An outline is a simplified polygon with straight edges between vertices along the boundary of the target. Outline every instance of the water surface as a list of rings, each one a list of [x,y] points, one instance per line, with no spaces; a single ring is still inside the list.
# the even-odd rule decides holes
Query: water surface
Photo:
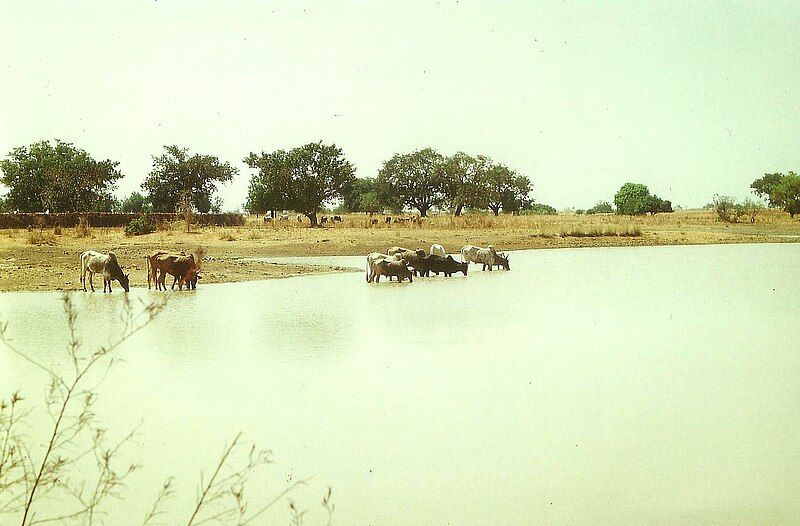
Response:
[[[130,498],[115,508],[124,514],[150,500],[165,476],[173,473],[191,501],[200,468],[212,464],[225,441],[239,431],[274,451],[279,484],[313,474],[312,486],[297,495],[298,503],[313,510],[307,521],[318,523],[318,504],[325,486],[333,486],[337,524],[665,524],[800,524],[800,346],[797,339],[800,244],[544,250],[511,253],[511,272],[470,272],[468,277],[418,279],[412,284],[366,284],[359,274],[324,275],[260,282],[200,286],[197,291],[172,294],[166,312],[125,346],[124,357],[103,382],[97,412],[111,429],[142,423],[136,447],[126,453],[145,464]],[[17,344],[41,360],[59,363],[66,338],[59,296],[51,293],[0,293],[0,312]],[[113,331],[122,296],[74,293],[85,341],[104,342]],[[34,399],[44,391],[43,378],[28,365],[5,351],[0,352],[0,387],[5,394],[19,386]],[[363,258],[320,258],[319,263],[363,267]],[[146,301],[162,293],[133,289],[130,296]],[[285,506],[275,513],[285,523]]]

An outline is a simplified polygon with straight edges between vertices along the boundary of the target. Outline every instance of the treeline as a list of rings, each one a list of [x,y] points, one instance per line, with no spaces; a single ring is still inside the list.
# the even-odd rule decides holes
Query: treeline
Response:
[[[245,209],[253,213],[281,210],[295,210],[307,216],[314,226],[317,222],[316,214],[326,205],[338,204],[342,211],[355,212],[414,209],[423,217],[432,209],[447,210],[457,215],[468,209],[514,212],[522,210],[535,210],[530,179],[482,154],[475,156],[460,152],[447,157],[429,148],[405,154],[395,154],[385,162],[376,177],[356,178],[356,169],[336,145],[317,142],[286,150],[248,154],[243,161],[252,171]],[[217,195],[219,185],[228,183],[240,172],[237,168],[213,155],[193,154],[180,146],[165,146],[163,152],[152,157],[152,167],[140,189],[119,202],[113,194],[122,175],[117,161],[97,159],[66,141],[44,141],[13,149],[0,163],[2,182],[9,190],[0,203],[0,211],[22,213],[112,212],[131,213],[219,212],[222,203]]]

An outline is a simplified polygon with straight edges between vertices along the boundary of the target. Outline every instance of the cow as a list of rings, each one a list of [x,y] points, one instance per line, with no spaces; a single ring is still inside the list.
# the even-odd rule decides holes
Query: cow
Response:
[[[507,254],[502,253],[498,253],[494,252],[494,262],[491,266],[498,266],[498,268],[503,267],[506,271],[510,270],[509,258]]]
[[[444,248],[441,244],[432,244],[430,248],[430,254],[433,255],[437,255],[443,257],[443,258],[447,256],[447,254]]]
[[[124,273],[119,265],[115,254],[112,252],[105,254],[92,250],[83,252],[80,256],[81,268],[81,274],[80,281],[83,286],[83,290],[87,292],[86,285],[86,274],[89,273],[89,282],[92,292],[94,292],[93,281],[93,277],[94,273],[103,273],[104,291],[112,292],[111,284],[112,280],[117,280],[126,292],[129,292],[129,275]]]
[[[368,282],[372,281],[374,273],[374,266],[378,261],[385,260],[401,261],[400,257],[395,255],[393,256],[376,252],[374,252],[367,255],[367,265],[366,270],[367,274],[366,278]],[[391,276],[389,279],[391,280]]]
[[[288,212],[284,212],[279,216],[279,220],[282,221],[289,221],[289,214]]]
[[[384,218],[384,222],[387,224],[391,224],[392,222],[392,218],[391,216],[387,216]]]
[[[302,214],[296,214],[296,218],[297,222],[302,222]]]
[[[416,268],[420,258],[424,257],[426,255],[425,251],[420,249],[412,250],[394,246],[396,247],[391,247],[387,250],[387,254],[392,255],[397,255],[412,267],[415,273],[418,272]]]
[[[378,224],[379,223],[378,219],[374,218],[370,220],[370,226],[373,226]]]
[[[463,247],[460,250],[462,262],[466,262],[468,263],[472,262],[476,262],[474,258],[475,258],[478,250],[481,250],[481,248],[473,245],[467,245]]]
[[[332,222],[343,222],[343,220],[341,216],[339,215],[334,215],[332,219]]]
[[[265,215],[263,219],[264,224],[265,223],[269,223],[272,222],[273,218],[267,215]]]
[[[320,224],[327,224],[328,220],[328,217],[324,215],[321,217]]]
[[[446,277],[450,277],[457,272],[461,272],[466,276],[468,272],[468,263],[456,261],[451,255],[444,257],[436,255],[429,255],[421,258],[418,267],[422,276],[428,277],[431,271],[436,274],[443,273]]]
[[[159,272],[156,284],[156,290],[166,290],[165,281],[166,274],[170,274],[174,277],[172,290],[177,282],[181,291],[185,283],[189,289],[195,289],[197,281],[200,277],[199,273],[200,269],[193,254],[188,255],[170,254],[160,254],[154,258],[153,265]]]
[[[468,254],[470,261],[483,265],[482,271],[488,268],[491,272],[494,266],[498,266],[502,267],[506,270],[510,270],[510,267],[507,254],[499,254],[495,251],[493,246],[490,245],[487,249],[477,248],[477,250]],[[462,248],[462,258],[464,253]]]
[[[373,281],[380,282],[380,276],[385,276],[389,277],[394,276],[398,278],[399,282],[402,282],[404,278],[408,278],[409,282],[413,282],[412,272],[408,267],[405,261],[394,261],[387,259],[383,259],[376,261],[372,268],[373,272],[372,278],[368,281]]]
[[[158,283],[158,272],[159,268],[158,263],[158,257],[170,254],[168,251],[157,251],[145,257],[146,261],[146,266],[148,274],[147,278],[149,290],[153,282],[156,286],[157,290],[161,290]],[[181,251],[177,254],[171,254],[176,257],[181,256],[186,256],[185,251]],[[181,276],[175,276],[173,282],[173,289],[174,285]],[[198,273],[195,278],[200,279],[201,277]],[[188,256],[194,258],[194,255]]]

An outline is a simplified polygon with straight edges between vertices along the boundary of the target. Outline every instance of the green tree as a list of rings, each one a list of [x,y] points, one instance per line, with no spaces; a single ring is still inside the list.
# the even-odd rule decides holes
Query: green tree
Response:
[[[793,172],[790,172],[781,178],[780,182],[773,187],[771,195],[770,200],[778,205],[781,209],[790,214],[792,218],[797,214],[800,214],[800,176]]]
[[[652,208],[653,203],[647,186],[643,184],[633,183],[625,183],[615,195],[614,202],[617,214],[628,215],[641,215],[647,213],[649,208]]]
[[[490,163],[490,158],[480,155],[474,157],[462,152],[458,152],[452,156],[445,159],[442,168],[442,192],[446,201],[446,204],[455,216],[460,216],[465,207],[476,206],[476,195],[479,191],[481,182],[485,175]]]
[[[526,176],[514,175],[511,180],[511,184],[504,191],[501,196],[501,203],[503,212],[516,212],[527,208],[531,205],[533,201],[531,197],[532,185],[530,181]]]
[[[672,206],[670,201],[662,199],[655,195],[648,196],[646,212],[654,215],[659,212],[664,213],[672,213],[673,211]]]
[[[375,178],[366,177],[368,178],[356,178],[351,186],[349,191],[343,195],[341,206],[342,210],[348,212],[379,212],[381,208],[378,197]]]
[[[782,173],[773,173],[771,174],[766,174],[761,178],[754,180],[751,185],[751,188],[755,194],[767,201],[770,207],[776,208],[780,207],[780,203],[776,202],[773,197],[773,191],[780,183],[784,176]]]
[[[614,213],[614,209],[612,205],[606,201],[601,201],[586,211],[587,214]]]
[[[533,201],[530,197],[531,185],[530,180],[526,177],[518,175],[515,171],[500,163],[490,162],[487,168],[482,175],[475,193],[477,207],[491,210],[497,216],[500,210],[511,212],[530,205]]]
[[[346,160],[341,149],[334,145],[325,145],[320,141],[295,148],[287,152],[283,150],[258,155],[252,152],[243,160],[249,167],[258,171],[251,178],[247,207],[252,212],[282,209],[289,209],[297,211],[309,218],[312,226],[317,226],[317,213],[323,205],[343,196],[349,192],[355,180],[355,169],[351,163]]]
[[[120,212],[125,213],[145,213],[150,212],[152,208],[147,198],[139,192],[132,192],[131,195],[122,200],[119,207]]]
[[[429,210],[434,206],[440,206],[446,203],[444,188],[443,167],[444,157],[431,148],[427,148],[407,154],[396,154],[385,162],[376,179],[379,196],[388,208],[397,208],[397,205],[404,205],[419,210],[421,217],[426,217]]]
[[[153,156],[153,168],[142,185],[155,212],[175,212],[180,206],[182,198],[187,197],[195,210],[202,213],[211,211],[218,212],[221,205],[220,200],[215,196],[218,184],[230,182],[239,170],[227,163],[223,163],[215,156],[198,154],[190,155],[188,149],[173,145],[164,147],[165,152],[158,156]]]
[[[2,182],[9,190],[6,199],[9,208],[23,212],[34,212],[111,211],[115,201],[112,194],[117,180],[123,176],[118,169],[118,163],[110,160],[96,161],[85,151],[65,142],[56,139],[54,145],[49,141],[41,141],[34,144],[13,149],[0,164],[0,169],[3,173]]]

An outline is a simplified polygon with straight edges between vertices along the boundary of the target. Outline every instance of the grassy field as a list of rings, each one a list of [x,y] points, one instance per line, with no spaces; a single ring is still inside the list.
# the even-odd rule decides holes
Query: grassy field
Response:
[[[194,251],[199,246],[206,250],[201,284],[289,277],[311,273],[344,271],[338,268],[301,265],[282,265],[248,261],[253,257],[335,255],[364,255],[373,251],[383,252],[392,245],[428,249],[431,243],[440,243],[450,252],[457,252],[464,244],[493,245],[499,250],[543,248],[773,242],[800,242],[800,223],[777,210],[761,214],[755,223],[718,223],[712,211],[680,211],[651,217],[563,215],[550,216],[470,215],[458,218],[444,215],[428,218],[420,224],[404,223],[385,224],[382,215],[374,226],[366,215],[346,215],[343,222],[310,229],[306,220],[300,224],[295,220],[266,223],[260,218],[250,217],[245,226],[236,228],[194,227],[188,234],[183,223],[172,224],[152,234],[127,238],[121,228],[62,229],[59,233],[53,230],[0,230],[0,290],[75,290],[79,284],[78,254],[85,250],[114,251],[124,269],[130,272],[132,286],[146,286],[145,255],[158,249]]]

